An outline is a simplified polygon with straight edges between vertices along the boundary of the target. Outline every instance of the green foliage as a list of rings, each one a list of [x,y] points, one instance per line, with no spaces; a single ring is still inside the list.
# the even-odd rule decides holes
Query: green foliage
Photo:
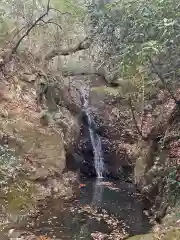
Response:
[[[167,182],[169,190],[171,200],[174,202],[178,202],[180,199],[180,178],[179,171],[175,168],[176,169],[172,169],[172,170],[167,177]]]
[[[9,39],[11,35],[11,31],[13,27],[13,24],[9,19],[5,13],[5,8],[4,10],[3,5],[0,4],[0,47],[4,45],[5,41],[9,40]]]
[[[180,36],[179,32],[180,20],[179,16],[180,8],[179,0],[142,0],[138,1],[126,0],[121,0],[102,6],[92,8],[91,12],[92,28],[100,35],[96,42],[100,50],[97,50],[99,65],[103,66],[103,62],[110,71],[115,71],[119,67],[116,65],[120,65],[120,70],[119,70],[121,77],[131,77],[139,71],[139,68],[146,67],[150,57],[158,58],[162,54],[169,56],[173,49],[173,54],[177,54],[179,52],[180,42],[179,40]]]
[[[120,32],[121,40],[119,48],[119,52],[121,60],[121,69],[122,73],[126,75],[132,74],[136,71],[138,67],[146,64],[148,60],[148,56],[155,56],[161,52],[165,52],[169,45],[176,44],[176,47],[179,47],[179,25],[180,21],[179,16],[180,6],[178,0],[142,0],[138,1],[126,0],[120,0],[117,4],[112,6],[108,5],[109,15],[117,21],[117,26]],[[116,15],[116,10],[120,14]]]
[[[34,204],[33,196],[34,188],[32,184],[24,180],[22,181],[18,181],[15,183],[8,186],[8,190],[6,195],[8,204],[8,206],[7,206],[9,211],[14,211],[25,210],[27,209]]]
[[[176,88],[176,84],[179,80],[179,67],[178,60],[180,57],[180,36],[179,32],[180,20],[180,5],[178,0],[141,0],[137,1],[129,0],[119,0],[112,3],[95,5],[94,4],[90,11],[90,16],[92,27],[92,31],[96,33],[98,37],[96,37],[95,42],[96,47],[93,53],[93,58],[95,62],[95,67],[101,70],[101,67],[105,69],[105,72],[115,72],[124,82],[119,89],[120,93],[124,97],[133,96],[134,100],[134,107],[142,112],[143,106],[146,101],[152,101],[162,86],[157,76],[152,75],[152,71],[149,67],[149,57],[154,61],[159,71],[161,71],[166,80],[170,80],[170,88]]]
[[[83,34],[83,27],[82,20],[84,16],[84,10],[82,6],[77,4],[74,0],[63,0],[59,1],[55,0],[50,0],[50,7],[52,8],[47,16],[33,28],[26,38],[24,38],[17,50],[23,51],[28,49],[33,54],[41,53],[43,55],[47,51],[47,47],[49,48],[53,48],[70,44],[72,45],[75,40],[77,43],[77,36],[81,38],[80,30]],[[7,47],[7,43],[15,44],[32,24],[46,11],[48,0],[21,0],[15,1],[7,0],[3,0],[0,4],[0,22],[3,24],[0,24],[0,47]],[[46,23],[49,21],[51,23]]]
[[[3,197],[2,200],[5,199],[5,203],[1,203],[10,212],[26,210],[34,204],[33,193],[35,192],[34,187],[32,183],[26,180],[28,178],[27,177],[24,171],[22,171],[20,163],[20,158],[16,156],[15,151],[9,149],[5,147],[0,145],[0,177],[1,193]]]
[[[60,0],[62,1],[56,0],[52,0],[52,2],[51,2],[54,6],[54,7],[60,11],[64,14],[65,13],[66,15],[66,12],[68,17],[69,15],[69,20],[70,18],[73,22],[76,18],[78,20],[82,20],[84,18],[85,12],[85,7],[84,9],[83,5],[78,4],[78,2],[74,0]]]

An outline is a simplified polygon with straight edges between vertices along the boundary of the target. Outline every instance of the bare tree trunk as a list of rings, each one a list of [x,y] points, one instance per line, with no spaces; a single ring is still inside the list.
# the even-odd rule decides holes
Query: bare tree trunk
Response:
[[[49,52],[45,57],[45,61],[46,60],[48,61],[57,56],[67,56],[79,51],[88,49],[90,46],[92,42],[92,40],[90,38],[86,37],[85,39],[76,45],[72,47],[65,49],[54,49]]]
[[[133,106],[131,97],[129,97],[128,102],[129,100],[129,105],[131,112],[134,123],[138,133],[142,138],[144,141],[144,137],[140,128],[138,124],[137,120],[135,116],[134,107]]]

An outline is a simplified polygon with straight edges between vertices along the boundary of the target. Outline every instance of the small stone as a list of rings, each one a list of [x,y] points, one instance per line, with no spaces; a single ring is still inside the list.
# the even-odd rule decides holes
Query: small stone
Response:
[[[7,110],[3,110],[4,111],[1,111],[0,115],[2,116],[0,117],[7,118],[8,118],[8,111]]]
[[[180,219],[175,222],[179,224],[180,224]]]
[[[49,170],[44,168],[35,169],[34,167],[33,171],[30,171],[35,173],[30,177],[32,181],[33,180],[43,180],[47,179],[47,178],[49,175]]]

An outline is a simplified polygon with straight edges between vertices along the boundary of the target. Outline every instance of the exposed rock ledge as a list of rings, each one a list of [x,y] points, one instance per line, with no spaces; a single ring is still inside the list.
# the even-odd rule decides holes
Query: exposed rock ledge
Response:
[[[14,81],[13,76],[12,79],[8,81],[1,82],[0,87],[0,140],[1,145],[4,145],[11,149],[15,149],[16,155],[20,156],[21,166],[21,170],[25,172],[26,180],[33,182],[36,190],[36,197],[42,199],[50,195],[55,193],[59,196],[72,196],[72,190],[68,182],[70,178],[75,179],[74,175],[71,177],[62,175],[66,162],[65,148],[74,141],[74,138],[78,135],[79,127],[77,121],[66,108],[59,108],[59,111],[50,116],[48,113],[48,124],[42,124],[42,118],[45,114],[41,112],[37,112],[36,97],[36,93],[35,89],[22,86],[20,81]],[[47,188],[43,187],[45,182],[48,187]],[[67,126],[60,124],[65,122]]]

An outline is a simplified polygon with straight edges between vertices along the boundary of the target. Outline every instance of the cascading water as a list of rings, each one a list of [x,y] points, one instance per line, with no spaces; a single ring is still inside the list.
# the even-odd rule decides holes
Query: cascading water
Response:
[[[94,154],[94,162],[97,175],[98,178],[103,178],[104,164],[103,160],[102,147],[101,140],[99,135],[93,131],[91,127],[89,127],[89,131],[92,145]],[[87,111],[87,115],[89,124],[89,126],[93,125],[91,123],[91,119],[89,114]]]
[[[81,95],[84,111],[86,115],[88,122],[88,127],[91,141],[94,155],[94,164],[96,172],[98,178],[103,178],[104,166],[102,148],[101,139],[99,135],[98,135],[94,129],[92,129],[93,123],[93,121],[89,112],[88,103],[87,91],[85,89],[81,89]]]

